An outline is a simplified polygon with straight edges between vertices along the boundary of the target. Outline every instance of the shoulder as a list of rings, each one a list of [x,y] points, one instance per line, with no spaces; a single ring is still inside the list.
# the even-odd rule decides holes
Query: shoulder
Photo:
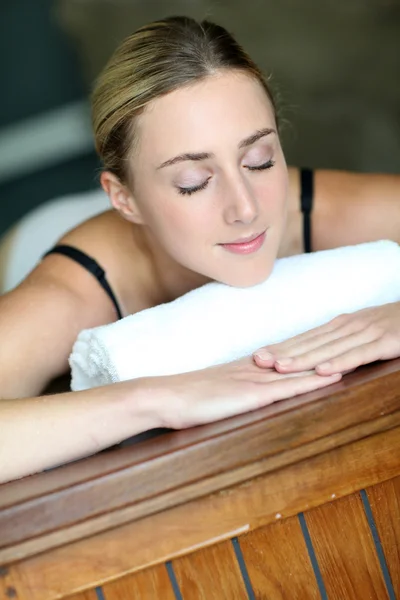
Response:
[[[315,251],[383,239],[388,239],[400,243],[400,233],[398,225],[400,221],[400,174],[390,174],[357,173],[337,170],[319,169],[314,171],[313,204],[311,219],[312,247]],[[289,167],[288,207],[286,227],[283,233],[278,258],[303,253],[303,218],[300,199],[301,191],[299,168]]]
[[[398,224],[400,220],[400,175],[365,173],[356,173],[344,171],[324,170],[315,171],[315,191],[313,221],[314,241],[315,249],[320,250],[341,246],[350,245],[382,239],[389,239],[400,243],[400,236]]]
[[[109,297],[93,275],[76,262],[62,255],[52,254],[43,259],[16,288],[0,297],[0,366],[1,392],[3,397],[16,398],[39,393],[51,379],[66,372],[68,368],[68,358],[73,344],[80,331],[116,321],[115,309]],[[122,308],[127,307],[126,314],[140,310],[143,264],[142,253],[135,239],[135,233],[129,223],[122,221],[117,214],[109,211],[83,223],[59,239],[58,243],[71,245],[92,257],[105,271],[109,284]],[[24,378],[17,378],[13,375],[19,369],[24,372]],[[35,340],[34,359],[32,359],[32,340]]]
[[[0,240],[0,293],[4,293],[14,288],[27,277],[39,262],[46,251],[54,245],[60,237],[88,219],[109,209],[109,200],[106,194],[100,188],[90,191],[58,197],[43,203],[31,210],[9,229]]]
[[[83,252],[98,263],[105,273],[106,278],[121,307],[124,314],[129,314],[141,308],[141,299],[143,283],[150,270],[146,254],[140,243],[140,228],[125,220],[117,212],[109,210],[86,221],[60,238],[57,244],[69,245]],[[89,287],[94,288],[97,292],[99,306],[105,301],[109,306],[109,300],[105,293],[93,276],[77,263],[61,255],[55,254],[48,256],[41,264],[47,264],[49,268],[57,268],[63,273],[62,277],[75,287],[85,292]]]

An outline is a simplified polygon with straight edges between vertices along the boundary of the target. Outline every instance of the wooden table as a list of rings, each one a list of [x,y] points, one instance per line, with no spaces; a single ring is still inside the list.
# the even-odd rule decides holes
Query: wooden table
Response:
[[[326,599],[333,600],[400,599],[400,359],[361,368],[330,388],[281,402],[261,410],[199,428],[162,434],[0,487],[0,599],[49,600],[71,596],[74,600],[199,599]]]

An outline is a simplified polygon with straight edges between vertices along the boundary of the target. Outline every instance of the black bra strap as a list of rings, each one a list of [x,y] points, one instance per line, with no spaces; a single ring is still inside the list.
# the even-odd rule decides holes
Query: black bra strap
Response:
[[[105,276],[105,272],[99,264],[92,258],[83,252],[76,248],[68,245],[56,245],[44,255],[44,257],[50,254],[56,253],[64,255],[78,263],[91,273],[99,282],[113,303],[117,313],[118,319],[123,319],[119,305],[111,288]]]
[[[306,168],[300,169],[301,203],[301,210],[303,214],[303,235],[304,251],[308,253],[312,252],[311,235],[311,214],[313,206],[314,185],[313,176],[313,170]]]

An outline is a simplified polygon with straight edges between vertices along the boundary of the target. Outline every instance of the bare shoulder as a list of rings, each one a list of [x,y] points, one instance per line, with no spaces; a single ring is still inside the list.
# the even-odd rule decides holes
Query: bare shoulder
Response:
[[[315,251],[383,239],[388,239],[400,243],[400,174],[355,173],[346,171],[321,169],[314,172],[314,191],[312,215],[312,246]],[[303,253],[303,220],[300,203],[300,180],[299,169],[290,166],[289,173],[288,208],[287,221],[278,256],[281,257]]]
[[[124,314],[132,313],[132,294],[140,295],[140,290],[145,260],[145,256],[139,243],[140,232],[138,227],[122,218],[118,213],[110,210],[88,220],[71,231],[61,238],[59,243],[70,245],[84,252],[98,263],[105,272],[107,280],[113,291]],[[68,279],[75,286],[71,270],[75,271],[80,280],[79,289],[87,290],[87,286],[95,287],[97,294],[97,304],[99,308],[105,304],[109,307],[112,305],[108,297],[95,279],[78,264],[63,256],[54,254],[47,257],[46,261],[61,265],[70,271]],[[86,281],[86,285],[81,288],[83,277]]]
[[[2,341],[0,348],[0,398],[15,398],[40,393],[50,380],[66,372],[68,368],[68,358],[75,340],[81,330],[109,323],[116,320],[115,308],[109,298],[94,276],[77,263],[65,256],[54,254],[46,257],[17,288],[0,297],[0,337]],[[122,221],[110,211],[81,224],[62,238],[60,243],[73,245],[94,258],[103,267],[117,297],[122,288],[118,285],[129,267],[134,274],[132,257],[136,252],[129,224]]]
[[[392,174],[357,173],[344,171],[324,170],[315,171],[315,190],[313,220],[313,243],[316,250],[355,244],[382,239],[388,239],[400,243],[400,231],[398,225],[400,221],[400,175]]]

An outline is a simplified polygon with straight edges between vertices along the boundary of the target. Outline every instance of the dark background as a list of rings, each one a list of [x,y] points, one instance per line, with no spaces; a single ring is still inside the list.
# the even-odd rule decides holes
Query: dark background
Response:
[[[352,0],[348,1],[314,0],[183,0],[179,1],[139,0],[0,0],[0,200],[1,204],[0,235],[13,223],[34,207],[57,196],[92,189],[97,185],[98,162],[92,148],[87,98],[96,75],[114,48],[122,38],[146,22],[172,14],[186,14],[201,18],[207,17],[220,23],[233,33],[271,78],[272,85],[278,94],[284,118],[283,142],[289,164],[367,172],[400,173],[400,3],[396,0]]]

